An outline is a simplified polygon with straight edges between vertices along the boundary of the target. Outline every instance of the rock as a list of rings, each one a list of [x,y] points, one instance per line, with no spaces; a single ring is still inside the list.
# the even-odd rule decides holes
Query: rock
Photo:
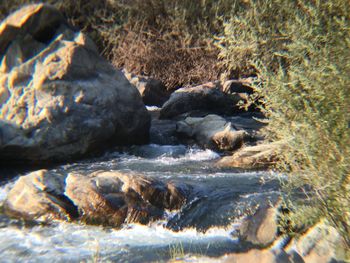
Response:
[[[169,99],[163,106],[160,112],[160,118],[166,119],[173,118],[180,115],[184,113],[188,113],[192,111],[203,111],[207,113],[211,113],[223,115],[231,115],[238,112],[242,111],[237,104],[242,99],[238,94],[233,95],[229,95],[222,92],[219,87],[211,83],[208,84],[200,85],[201,86],[181,88],[172,93]]]
[[[239,93],[253,94],[254,92],[253,88],[251,86],[252,80],[250,79],[242,79],[238,80],[229,80],[224,82],[222,86],[222,90],[223,92],[228,94]]]
[[[235,129],[244,130],[251,132],[256,132],[260,130],[262,128],[266,126],[266,124],[264,121],[265,118],[263,116],[256,114],[251,114],[247,113],[247,114],[235,116],[227,117],[225,119],[230,122],[231,122]]]
[[[185,135],[191,138],[194,138],[199,145],[205,148],[222,151],[231,151],[235,150],[239,148],[243,145],[244,141],[249,138],[249,134],[245,131],[241,130],[237,130],[233,128],[231,123],[226,121],[225,119],[217,115],[208,115],[203,118],[195,118],[189,117],[184,120],[177,123],[177,132],[181,134]]]
[[[191,262],[220,263],[299,263],[292,261],[291,256],[286,253],[282,250],[276,249],[268,249],[260,250],[256,249],[252,249],[245,252],[237,253],[231,253],[217,258],[211,257],[197,256],[193,256],[182,261],[169,261],[172,262]]]
[[[125,75],[131,83],[132,84],[137,88],[141,95],[143,101],[145,105],[162,107],[161,106],[169,99],[171,93],[167,90],[165,85],[159,80],[148,77],[141,77],[130,73],[126,73]]]
[[[55,219],[68,220],[77,217],[77,212],[75,206],[63,194],[65,186],[65,177],[54,173],[49,173],[45,170],[40,170],[20,177],[16,182],[14,186],[9,193],[4,203],[4,208],[6,212],[12,216],[23,218],[29,220],[35,220],[41,222],[47,222]]]
[[[176,145],[181,143],[181,140],[178,138],[176,130],[176,121],[170,120],[161,120],[155,119],[151,121],[150,136],[150,143],[154,144],[165,145]]]
[[[5,200],[4,208],[7,214],[29,220],[38,220],[48,222],[53,219],[67,220],[77,218],[89,224],[95,224],[119,227],[124,223],[136,222],[144,224],[163,217],[165,209],[171,210],[178,209],[186,202],[187,188],[171,183],[166,183],[137,174],[128,174],[117,172],[108,172],[100,171],[85,175],[77,173],[71,173],[67,175],[58,174],[51,171],[41,170],[22,177],[17,181]]]
[[[245,218],[239,228],[239,235],[240,239],[244,241],[260,247],[266,247],[274,241],[277,236],[278,226],[277,218],[278,212],[278,202],[273,206],[267,203],[260,205],[256,212],[252,215]]]
[[[223,257],[219,261],[219,262],[228,263],[258,263],[256,262],[263,263],[294,263],[292,262],[290,256],[282,250],[270,250],[268,249],[264,250],[252,249],[247,252],[239,253],[234,253],[227,255]]]
[[[135,144],[146,142],[148,138],[150,123],[150,117],[136,88],[132,86],[121,72],[116,70],[104,59],[100,57],[94,43],[85,35],[79,32],[75,32],[66,22],[56,9],[47,5],[39,4],[29,6],[21,9],[5,20],[0,27],[0,140],[0,159],[4,162],[29,162],[62,161],[83,156],[90,152],[97,151],[113,145]]]
[[[218,161],[217,165],[221,167],[234,167],[248,169],[260,169],[267,168],[270,166],[274,165],[278,157],[278,152],[282,150],[284,146],[280,143],[267,143],[265,144],[261,144],[254,146],[250,146],[244,147],[237,151],[232,156],[228,156],[224,157]]]
[[[305,263],[316,263],[323,262],[327,263],[336,262],[346,262],[346,256],[347,250],[343,240],[340,235],[336,229],[328,225],[324,222],[320,222],[311,228],[298,239],[294,238],[286,249],[289,254],[295,254],[302,258]]]
[[[40,42],[46,42],[50,40],[55,32],[56,29],[63,25],[67,26],[66,22],[64,18],[57,9],[48,5],[45,6],[41,5],[29,5],[22,8],[5,19],[0,26],[0,53],[2,57],[6,50],[13,41],[20,35],[29,35],[36,39]],[[31,51],[30,49],[26,49],[27,53]]]

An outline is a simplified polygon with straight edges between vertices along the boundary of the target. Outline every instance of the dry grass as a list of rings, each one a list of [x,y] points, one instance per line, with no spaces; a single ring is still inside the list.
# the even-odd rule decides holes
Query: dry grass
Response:
[[[208,81],[217,79],[220,71],[216,64],[217,60],[217,50],[213,48],[210,42],[196,40],[194,41],[188,38],[181,36],[179,32],[170,32],[166,33],[143,31],[136,33],[130,29],[122,33],[119,37],[120,44],[113,50],[111,59],[116,67],[124,67],[129,71],[139,74],[150,75],[163,81],[170,90],[184,85],[203,83]]]
[[[184,0],[81,0],[74,1],[62,0],[33,1],[29,0],[11,0],[3,3],[0,7],[0,19],[22,5],[37,2],[43,2],[55,5],[68,19],[73,25],[90,35],[97,44],[102,55],[108,59],[117,67],[124,67],[136,74],[145,74],[160,79],[167,85],[168,89],[172,89],[185,85],[202,83],[217,79],[221,71],[217,63],[218,50],[214,43],[214,35],[222,31],[222,18],[228,15],[229,11],[236,7],[232,4],[239,1],[231,0],[204,0],[200,1]]]

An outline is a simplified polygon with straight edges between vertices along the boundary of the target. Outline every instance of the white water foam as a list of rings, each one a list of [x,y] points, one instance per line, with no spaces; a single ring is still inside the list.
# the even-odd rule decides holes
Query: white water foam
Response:
[[[147,106],[146,104],[146,109],[149,111],[157,111],[161,110],[161,108],[156,106]]]
[[[178,157],[174,157],[162,156],[158,157],[155,161],[160,162],[165,165],[169,165],[187,162],[190,161],[198,162],[201,161],[207,161],[216,159],[220,157],[219,154],[218,154],[213,151],[206,149],[208,150],[189,149],[186,153],[185,155]]]
[[[19,229],[11,227],[0,229],[0,240],[7,240],[0,244],[0,252],[2,256],[10,261],[16,261],[18,255],[22,255],[25,258],[30,258],[32,262],[49,260],[50,262],[79,261],[85,259],[92,259],[96,253],[106,256],[117,253],[130,253],[130,248],[155,247],[161,247],[166,248],[175,245],[194,242],[193,243],[198,244],[202,243],[207,244],[208,249],[218,242],[237,242],[230,235],[231,230],[223,228],[212,228],[204,233],[200,233],[193,229],[186,229],[180,232],[175,232],[165,228],[158,223],[147,226],[137,224],[133,224],[120,230],[108,229],[104,229],[100,227],[87,226],[69,223],[61,223],[54,227],[37,226],[29,229],[27,228]]]

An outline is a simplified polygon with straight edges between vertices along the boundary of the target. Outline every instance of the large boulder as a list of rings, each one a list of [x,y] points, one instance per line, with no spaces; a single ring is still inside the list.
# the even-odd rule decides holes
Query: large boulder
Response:
[[[163,217],[165,209],[170,210],[179,209],[186,201],[187,190],[186,186],[163,182],[137,174],[129,174],[117,172],[110,172],[98,171],[87,175],[83,175],[78,173],[60,174],[45,170],[40,170],[19,178],[9,193],[4,203],[5,212],[9,215],[26,219],[47,222],[55,219],[62,220],[69,220],[78,219],[90,224],[98,224],[119,227],[124,223],[138,222],[144,224]]]
[[[202,118],[189,117],[184,120],[177,123],[177,132],[183,135],[194,139],[202,147],[220,151],[231,151],[236,150],[242,146],[244,142],[250,138],[249,134],[243,130],[237,130],[233,128],[231,122],[228,122],[223,118],[217,115],[207,115],[206,117]]]
[[[231,115],[236,113],[242,111],[238,105],[242,98],[239,94],[226,94],[220,90],[220,84],[210,83],[194,87],[189,87],[181,88],[172,93],[168,101],[164,103],[160,113],[160,118],[166,119],[173,118],[185,113],[189,113],[198,111],[202,112],[209,113],[224,115]]]
[[[72,29],[58,11],[50,6],[42,4],[28,6],[16,12],[2,22],[0,29],[0,157],[1,161],[60,161],[82,156],[92,151],[99,150],[111,145],[143,143],[148,140],[150,121],[149,115],[136,88],[132,86],[121,72],[116,70],[104,59],[99,54],[93,42],[85,35]]]

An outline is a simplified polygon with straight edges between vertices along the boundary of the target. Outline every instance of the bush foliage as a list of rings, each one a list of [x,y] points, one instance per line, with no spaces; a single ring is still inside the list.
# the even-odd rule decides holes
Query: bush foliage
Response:
[[[255,73],[258,77],[256,87],[263,110],[269,118],[269,124],[266,133],[271,140],[285,141],[289,150],[284,152],[277,168],[290,173],[288,187],[304,189],[308,197],[307,201],[315,220],[325,216],[340,232],[350,247],[350,73],[350,5],[348,1],[339,0],[311,1],[302,0],[298,1],[273,0],[269,1],[252,0],[248,9],[226,22],[224,34],[219,40],[221,62],[237,76]],[[301,218],[305,222],[311,218]]]

